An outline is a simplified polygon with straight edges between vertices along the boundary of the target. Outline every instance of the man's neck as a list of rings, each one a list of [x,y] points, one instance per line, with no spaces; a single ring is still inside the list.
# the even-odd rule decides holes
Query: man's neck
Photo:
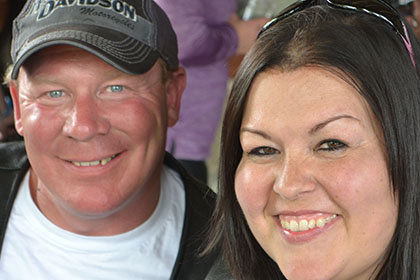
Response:
[[[150,218],[157,206],[160,194],[160,176],[153,176],[157,179],[148,182],[148,188],[142,188],[143,191],[137,194],[123,204],[104,213],[82,213],[69,208],[64,204],[59,202],[54,196],[45,186],[32,170],[30,170],[30,190],[32,199],[44,216],[57,226],[65,230],[78,234],[89,236],[107,236],[119,234],[129,231],[141,225]]]

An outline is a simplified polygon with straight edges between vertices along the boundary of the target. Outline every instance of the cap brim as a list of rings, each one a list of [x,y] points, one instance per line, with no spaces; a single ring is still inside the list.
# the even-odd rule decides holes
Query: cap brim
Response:
[[[50,46],[59,45],[71,45],[87,51],[98,57],[111,65],[121,71],[130,74],[141,74],[147,72],[154,65],[160,55],[147,45],[141,43],[135,39],[125,36],[123,37],[116,32],[108,32],[109,38],[104,38],[88,31],[76,30],[66,30],[60,29],[55,31],[51,31],[35,38],[25,44],[20,51],[14,64],[11,75],[11,79],[17,79],[20,68],[29,57],[40,50]]]

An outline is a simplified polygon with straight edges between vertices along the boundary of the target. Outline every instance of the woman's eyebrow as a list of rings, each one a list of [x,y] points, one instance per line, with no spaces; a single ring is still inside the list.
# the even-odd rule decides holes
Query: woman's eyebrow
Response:
[[[336,116],[329,118],[326,120],[316,125],[310,130],[310,135],[314,134],[325,126],[330,123],[344,118],[345,119],[351,119],[360,122],[360,120],[350,115],[340,115]]]
[[[270,136],[264,132],[260,130],[247,127],[242,127],[239,132],[239,134],[246,132],[259,135],[260,136],[266,139],[270,140],[272,139],[271,136]]]

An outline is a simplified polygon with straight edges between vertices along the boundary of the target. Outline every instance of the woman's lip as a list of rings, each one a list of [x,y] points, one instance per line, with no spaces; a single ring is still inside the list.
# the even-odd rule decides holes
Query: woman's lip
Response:
[[[320,210],[298,210],[296,211],[278,211],[276,215],[279,216],[300,216],[317,215],[331,215],[335,213],[335,212],[326,211]]]
[[[334,214],[329,214],[331,218],[326,223],[324,220],[324,224],[315,224],[315,226],[306,230],[301,231],[293,229],[286,229],[282,223],[279,216],[275,217],[276,224],[277,224],[283,237],[287,242],[292,243],[300,243],[309,242],[314,239],[321,235],[327,231],[338,222],[341,218],[341,216]],[[290,221],[299,221],[299,223],[304,220],[308,221],[302,217],[298,217],[301,219],[295,220]],[[324,215],[319,219],[323,219]]]

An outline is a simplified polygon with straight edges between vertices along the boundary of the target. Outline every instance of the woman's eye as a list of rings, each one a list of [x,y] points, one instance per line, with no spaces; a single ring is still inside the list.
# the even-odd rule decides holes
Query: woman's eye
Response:
[[[118,92],[122,92],[124,89],[124,87],[120,85],[111,85],[113,86],[109,86],[107,90],[109,92],[114,92],[112,93]]]
[[[52,98],[57,98],[62,97],[64,93],[62,92],[64,91],[59,90],[56,90],[48,92],[48,96]]]
[[[324,151],[334,151],[346,148],[348,146],[342,142],[338,140],[330,139],[332,140],[327,140],[322,142],[319,146],[319,150]]]
[[[253,149],[248,153],[251,155],[263,156],[276,154],[279,152],[275,149],[270,147],[263,146],[265,147],[258,147]]]

